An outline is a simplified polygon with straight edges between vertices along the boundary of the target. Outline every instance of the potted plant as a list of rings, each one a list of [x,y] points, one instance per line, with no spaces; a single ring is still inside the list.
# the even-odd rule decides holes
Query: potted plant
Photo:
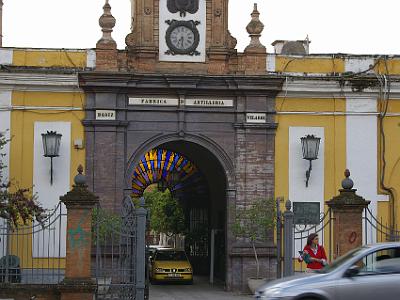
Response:
[[[269,199],[262,199],[262,198],[254,201],[248,206],[240,208],[236,211],[236,218],[233,227],[233,232],[236,237],[243,239],[250,244],[253,250],[256,266],[256,273],[254,278],[248,278],[248,284],[251,291],[253,294],[257,287],[265,281],[265,278],[260,278],[260,265],[257,250],[257,243],[266,239],[268,233],[274,228],[275,220],[275,204],[273,200]]]

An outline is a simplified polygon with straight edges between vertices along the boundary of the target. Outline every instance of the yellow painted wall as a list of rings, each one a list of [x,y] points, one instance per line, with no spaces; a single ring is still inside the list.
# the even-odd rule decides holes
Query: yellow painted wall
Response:
[[[20,49],[22,50],[15,49],[13,52],[13,65],[16,66],[43,67],[51,67],[74,68],[85,68],[87,64],[87,52],[84,50],[75,50],[77,51],[60,49],[58,50],[38,50]]]
[[[331,58],[305,57],[276,56],[275,64],[276,72],[283,72],[317,73],[343,73],[345,69],[345,64],[344,59],[340,58]]]
[[[277,197],[282,196],[287,200],[289,191],[288,182],[289,175],[288,171],[289,165],[289,127],[293,126],[316,127],[324,127],[325,135],[325,199],[327,200],[336,195],[343,178],[343,173],[346,167],[346,124],[344,116],[292,115],[281,115],[280,112],[312,111],[329,112],[341,112],[345,111],[345,99],[311,99],[277,98],[276,107],[278,114],[276,118],[278,125],[275,144],[275,193]]]
[[[394,194],[395,199],[394,203],[395,207],[395,221],[399,227],[400,225],[400,152],[400,116],[391,116],[390,113],[399,114],[400,112],[400,99],[391,99],[388,103],[388,114],[384,119],[383,124],[386,146],[385,156],[386,162],[385,178],[384,182],[387,187],[392,189]],[[389,204],[385,202],[385,205],[381,205],[378,216],[385,216],[385,220],[390,220],[390,215],[388,212],[390,208]],[[379,133],[379,139],[381,147],[379,152],[380,158],[380,173],[381,175],[383,170],[382,149],[383,139]],[[379,189],[381,193],[386,193],[383,189]],[[380,130],[380,124],[378,121],[378,129]]]
[[[85,150],[78,150],[73,147],[73,139],[84,139],[84,130],[81,122],[84,118],[84,111],[78,111],[54,110],[39,109],[34,110],[13,110],[11,113],[11,133],[12,139],[10,145],[10,177],[19,187],[32,187],[33,183],[33,166],[34,122],[71,122],[71,139],[70,143],[71,147],[70,182],[72,188],[73,179],[76,174],[76,169],[79,164],[85,165]],[[83,108],[85,100],[84,94],[76,92],[72,93],[42,92],[22,92],[14,91],[12,97],[12,105],[17,106],[38,106],[40,107],[53,106]],[[18,243],[20,246],[25,243],[25,247],[19,249],[17,254],[22,258],[22,267],[58,267],[59,261],[62,268],[65,261],[56,259],[47,261],[42,259],[35,259],[33,261],[26,256],[31,253],[32,244],[29,237],[25,237],[25,242],[21,236]],[[12,250],[16,251],[16,247]]]

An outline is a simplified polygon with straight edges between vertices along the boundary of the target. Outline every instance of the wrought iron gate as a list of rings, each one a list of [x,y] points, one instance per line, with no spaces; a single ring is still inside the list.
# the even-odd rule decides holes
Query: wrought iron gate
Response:
[[[144,298],[146,286],[145,281],[145,236],[146,210],[142,207],[135,207],[130,197],[125,197],[120,214],[114,214],[107,211],[98,206],[94,214],[94,248],[95,258],[94,267],[94,274],[97,286],[96,299],[100,300],[104,299],[143,300]]]

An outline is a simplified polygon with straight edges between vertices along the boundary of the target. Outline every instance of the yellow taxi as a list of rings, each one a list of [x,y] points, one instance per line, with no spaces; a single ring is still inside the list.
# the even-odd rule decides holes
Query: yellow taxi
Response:
[[[170,249],[157,249],[151,259],[150,277],[151,283],[166,282],[182,282],[190,284],[194,283],[193,282],[193,270],[191,265],[184,250]]]

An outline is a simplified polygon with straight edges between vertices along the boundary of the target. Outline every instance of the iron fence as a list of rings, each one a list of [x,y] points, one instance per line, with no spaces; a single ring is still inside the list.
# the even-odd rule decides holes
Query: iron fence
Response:
[[[50,212],[42,222],[33,222],[29,225],[24,225],[14,226],[4,219],[0,219],[0,283],[47,284],[56,284],[64,280],[65,268],[66,242],[66,225],[67,223],[65,207],[60,201],[56,208]]]
[[[146,212],[143,208],[135,208],[131,198],[125,198],[120,214],[116,214],[110,213],[98,206],[95,211],[93,221],[93,241],[92,250],[94,262],[92,264],[93,268],[92,273],[96,280],[97,288],[96,299],[116,299],[143,300],[146,288],[145,283],[145,234]]]
[[[400,241],[400,230],[397,224],[392,227],[385,222],[382,217],[378,220],[374,215],[370,208],[364,208],[363,221],[363,243],[366,244],[381,242],[389,242]]]

